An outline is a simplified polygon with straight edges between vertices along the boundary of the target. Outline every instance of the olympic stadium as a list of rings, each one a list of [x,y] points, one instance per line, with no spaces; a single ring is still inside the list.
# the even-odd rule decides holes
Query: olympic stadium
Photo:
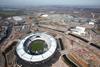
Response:
[[[23,60],[28,62],[32,62],[32,63],[45,61],[51,57],[52,57],[56,50],[57,46],[56,40],[50,35],[49,35],[46,33],[32,33],[30,34],[24,38],[20,40],[16,48],[16,52],[19,57]]]

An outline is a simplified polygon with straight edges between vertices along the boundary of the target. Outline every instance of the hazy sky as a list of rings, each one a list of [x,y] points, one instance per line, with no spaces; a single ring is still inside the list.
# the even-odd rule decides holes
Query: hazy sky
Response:
[[[21,5],[19,6],[23,5],[24,6],[27,5],[25,6],[29,5],[28,6],[34,5],[32,6],[37,5],[72,5],[70,6],[77,5],[90,6],[100,6],[100,0],[0,0],[0,5],[11,5],[9,6],[13,5],[14,6],[19,5],[17,6]]]

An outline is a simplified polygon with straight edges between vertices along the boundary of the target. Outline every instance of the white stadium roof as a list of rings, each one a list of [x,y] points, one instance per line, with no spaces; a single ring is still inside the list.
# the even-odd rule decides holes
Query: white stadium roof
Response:
[[[22,39],[18,45],[16,50],[19,57],[24,60],[26,61],[33,62],[39,62],[47,59],[53,55],[57,47],[56,40],[51,36],[45,33],[37,33],[35,34],[34,33],[30,34],[29,36],[27,36],[23,39]],[[41,37],[39,39],[44,40],[47,44],[49,46],[49,50],[43,53],[43,54],[38,55],[34,55],[28,54],[29,53],[25,52],[24,47],[24,42],[30,37],[33,36],[32,39],[33,38],[32,40],[33,40],[33,41],[37,39],[39,38],[37,38],[35,39],[34,37],[38,35],[39,36]],[[36,35],[34,36],[32,35]]]

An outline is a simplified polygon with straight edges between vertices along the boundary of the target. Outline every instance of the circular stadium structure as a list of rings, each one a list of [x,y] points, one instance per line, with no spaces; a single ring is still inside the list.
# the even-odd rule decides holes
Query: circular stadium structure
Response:
[[[29,62],[40,62],[45,60],[49,58],[55,53],[57,46],[56,40],[51,36],[45,33],[31,33],[31,34],[27,36],[21,40],[20,41],[17,46],[16,49],[17,55],[22,59]]]

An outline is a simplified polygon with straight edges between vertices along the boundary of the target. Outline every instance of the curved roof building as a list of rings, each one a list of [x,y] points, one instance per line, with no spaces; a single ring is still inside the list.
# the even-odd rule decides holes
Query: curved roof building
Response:
[[[18,44],[16,50],[18,56],[22,59],[29,62],[39,62],[45,60],[49,58],[55,53],[57,46],[56,40],[51,36],[45,33],[31,33],[31,34],[22,39]]]

